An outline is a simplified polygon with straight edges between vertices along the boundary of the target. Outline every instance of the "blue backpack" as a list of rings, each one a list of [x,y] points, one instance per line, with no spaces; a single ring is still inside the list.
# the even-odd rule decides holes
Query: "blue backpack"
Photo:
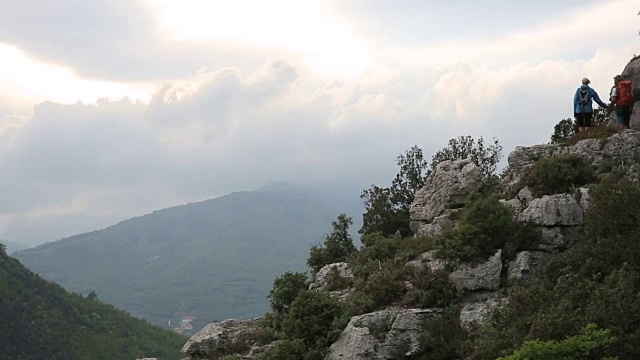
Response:
[[[579,94],[579,102],[581,105],[585,105],[591,103],[592,99],[591,95],[590,88],[586,87],[582,87],[578,89],[580,90]]]

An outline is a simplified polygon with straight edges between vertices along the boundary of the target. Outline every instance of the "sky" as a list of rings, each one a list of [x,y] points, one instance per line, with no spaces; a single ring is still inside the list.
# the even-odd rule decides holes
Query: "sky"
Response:
[[[547,143],[556,122],[572,115],[572,98],[583,77],[589,77],[595,90],[606,100],[613,78],[640,49],[638,0],[585,1],[545,0],[534,2],[503,0],[462,1],[400,0],[242,0],[226,1],[204,0],[24,0],[4,3],[0,11],[0,237],[29,246],[104,227],[153,210],[255,188],[276,181],[353,190],[354,196],[372,184],[386,186],[397,172],[396,157],[415,144],[421,147],[428,160],[452,138],[463,135],[501,140],[505,157],[517,146]]]

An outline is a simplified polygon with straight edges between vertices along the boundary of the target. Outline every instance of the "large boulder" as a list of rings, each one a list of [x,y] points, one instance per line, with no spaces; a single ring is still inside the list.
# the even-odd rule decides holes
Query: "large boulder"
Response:
[[[640,102],[640,57],[634,57],[626,66],[623,71],[621,75],[626,79],[631,80],[634,88],[634,98],[635,102],[634,107],[636,109],[640,108],[638,102]],[[640,112],[636,111],[635,114],[632,114],[630,125],[632,129],[640,130]]]
[[[424,324],[430,320],[435,319],[439,314],[438,310],[428,309],[389,309],[352,317],[349,323],[335,343],[331,346],[327,360],[381,360],[402,358],[418,354],[420,350],[421,341],[425,335]]]
[[[505,297],[497,292],[493,292],[491,293],[485,294],[464,303],[459,316],[460,322],[463,327],[468,330],[483,325],[492,310],[504,305],[507,301]]]
[[[519,215],[518,220],[522,222],[539,226],[577,226],[582,224],[583,220],[583,210],[574,197],[568,194],[556,194],[558,195],[545,196],[531,200],[528,207]]]
[[[508,164],[508,170],[502,180],[503,185],[505,189],[512,190],[517,185],[525,171],[538,160],[544,157],[548,157],[552,148],[552,145],[546,144],[536,145],[527,147],[525,146],[517,146],[514,150],[510,152],[507,158]]]
[[[182,352],[186,353],[190,359],[216,359],[223,356],[233,354],[244,355],[248,355],[257,344],[257,340],[262,332],[260,324],[260,319],[242,320],[232,319],[228,319],[220,322],[215,322],[206,326],[200,331],[192,336],[182,348]]]
[[[482,184],[482,175],[479,167],[469,159],[450,161],[448,160],[442,161],[437,165],[435,170],[426,180],[425,186],[415,194],[414,201],[410,209],[411,227],[414,232],[417,232],[420,227],[425,224],[430,223],[437,217],[443,215],[448,209],[457,209],[462,207],[467,203],[469,195],[479,189]]]
[[[441,216],[435,217],[431,223],[422,224],[416,232],[416,236],[422,236],[433,237],[439,235],[447,230],[451,229],[455,226],[455,222],[450,217],[459,210],[450,209],[445,211]]]

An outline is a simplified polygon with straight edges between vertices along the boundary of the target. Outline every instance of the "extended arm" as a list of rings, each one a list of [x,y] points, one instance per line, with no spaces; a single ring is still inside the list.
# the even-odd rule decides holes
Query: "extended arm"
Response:
[[[608,107],[607,104],[602,101],[599,97],[599,96],[596,91],[592,89],[593,92],[592,95],[593,98],[600,107],[604,108]]]

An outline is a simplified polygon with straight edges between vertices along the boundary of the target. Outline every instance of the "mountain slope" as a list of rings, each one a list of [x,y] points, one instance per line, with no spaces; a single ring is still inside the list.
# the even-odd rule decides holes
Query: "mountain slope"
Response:
[[[80,295],[68,293],[58,285],[47,282],[22,266],[19,261],[0,251],[0,320],[0,360],[33,359],[62,359],[66,360],[81,359],[131,359],[153,356],[163,359],[179,359],[179,348],[185,340],[183,336],[148,324],[96,299],[84,298]]]
[[[184,315],[195,316],[193,326],[195,330],[216,319],[233,317],[246,318],[261,316],[268,308],[267,294],[276,275],[288,270],[305,270],[305,260],[311,245],[322,241],[339,212],[327,207],[313,195],[298,189],[269,189],[235,193],[214,199],[156,211],[150,214],[128,220],[106,229],[76,236],[36,247],[16,254],[24,264],[44,277],[61,284],[71,291],[86,293],[94,289],[103,301],[111,303],[153,323],[167,325],[171,319],[173,327]]]
[[[27,247],[22,245],[11,242],[6,240],[0,239],[0,243],[5,245],[7,254],[12,254],[12,253],[26,249]]]

